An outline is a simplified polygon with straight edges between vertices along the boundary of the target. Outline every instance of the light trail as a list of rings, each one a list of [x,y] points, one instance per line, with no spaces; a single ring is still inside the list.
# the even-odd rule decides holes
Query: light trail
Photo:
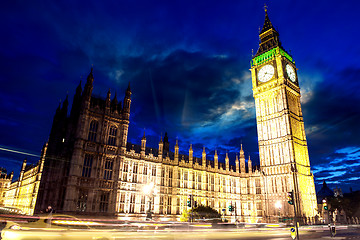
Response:
[[[14,153],[25,155],[37,157],[40,157],[40,155],[33,154],[25,152],[15,150],[7,148],[0,147],[0,150]]]

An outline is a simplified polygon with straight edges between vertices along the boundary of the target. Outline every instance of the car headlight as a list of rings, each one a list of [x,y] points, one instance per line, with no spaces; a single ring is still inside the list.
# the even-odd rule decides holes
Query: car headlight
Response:
[[[18,225],[13,225],[9,227],[11,228],[9,229],[14,230],[21,230],[22,228]]]

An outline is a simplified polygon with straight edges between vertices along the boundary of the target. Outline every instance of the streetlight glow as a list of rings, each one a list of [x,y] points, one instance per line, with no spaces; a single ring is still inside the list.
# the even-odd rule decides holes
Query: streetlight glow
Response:
[[[275,207],[279,209],[280,210],[282,206],[281,202],[279,201],[278,200],[275,204]]]
[[[151,195],[153,193],[154,187],[154,183],[152,182],[150,183],[149,183],[143,186],[143,190],[142,188],[144,194],[147,195]]]
[[[275,206],[278,210],[278,220],[280,223],[280,213],[282,206],[281,201],[277,201],[275,204]]]

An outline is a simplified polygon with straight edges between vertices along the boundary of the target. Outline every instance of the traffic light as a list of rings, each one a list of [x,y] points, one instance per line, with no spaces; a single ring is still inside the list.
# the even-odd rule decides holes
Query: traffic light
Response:
[[[288,203],[291,205],[294,205],[294,202],[293,191],[289,192],[287,194]]]
[[[192,195],[188,195],[187,206],[190,207],[191,207],[192,203]]]
[[[231,205],[229,205],[228,208],[230,212],[234,211],[234,207]]]
[[[328,210],[327,201],[328,200],[324,199],[322,200],[323,204],[324,210]]]

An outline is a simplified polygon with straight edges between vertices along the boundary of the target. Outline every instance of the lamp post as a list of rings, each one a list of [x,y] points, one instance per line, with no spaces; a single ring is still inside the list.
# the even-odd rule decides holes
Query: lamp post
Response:
[[[280,223],[280,213],[282,205],[280,201],[277,201],[275,204],[275,206],[278,210],[278,220]]]
[[[265,218],[268,223],[269,221],[269,215],[268,206],[269,204],[267,194],[268,190],[267,185],[267,178],[265,172],[266,171],[262,171],[262,172],[264,179],[264,183],[265,199]]]
[[[152,214],[151,210],[152,206],[152,199],[154,195],[155,190],[153,181],[143,186],[143,192],[148,198],[148,209],[146,213],[146,220],[151,220],[152,218]]]

